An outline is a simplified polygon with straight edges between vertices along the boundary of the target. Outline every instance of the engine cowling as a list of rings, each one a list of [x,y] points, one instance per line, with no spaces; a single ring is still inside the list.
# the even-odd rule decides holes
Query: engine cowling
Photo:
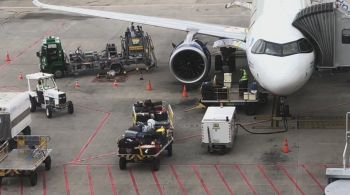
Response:
[[[174,75],[177,80],[185,84],[195,84],[193,85],[199,84],[206,78],[210,70],[211,64],[210,53],[206,46],[201,41],[197,40],[193,40],[187,43],[185,42],[180,43],[179,45],[175,47],[170,57],[169,65],[171,73]]]

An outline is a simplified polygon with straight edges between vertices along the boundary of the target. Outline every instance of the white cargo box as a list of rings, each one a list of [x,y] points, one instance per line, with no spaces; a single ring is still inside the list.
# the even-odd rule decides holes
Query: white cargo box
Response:
[[[237,130],[235,126],[235,115],[236,107],[208,107],[208,108],[202,120],[201,129],[202,127],[202,146],[210,147],[215,149],[216,148],[222,148],[220,149],[228,148],[232,148],[234,139],[237,133]]]
[[[30,106],[29,96],[27,92],[0,92],[0,141],[8,140],[14,137],[24,130],[25,128],[29,127],[31,123]]]

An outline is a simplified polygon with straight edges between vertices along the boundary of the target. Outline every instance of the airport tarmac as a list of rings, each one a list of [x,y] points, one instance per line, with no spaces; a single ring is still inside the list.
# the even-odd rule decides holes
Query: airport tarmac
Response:
[[[52,169],[46,173],[43,167],[36,187],[31,187],[28,180],[15,178],[4,179],[0,188],[0,194],[70,194],[74,195],[79,194],[201,194],[322,194],[326,183],[325,171],[327,166],[340,166],[344,144],[344,129],[296,129],[294,121],[290,123],[290,129],[287,133],[268,135],[252,135],[240,129],[233,149],[224,155],[209,154],[200,145],[200,123],[205,111],[199,110],[184,112],[186,108],[191,107],[199,97],[199,90],[191,90],[188,98],[181,98],[182,85],[171,76],[167,63],[172,49],[171,42],[178,43],[184,39],[185,32],[142,26],[153,38],[159,68],[144,73],[144,81],[139,80],[139,74],[129,73],[118,88],[113,88],[111,82],[97,82],[93,74],[57,79],[60,89],[67,92],[68,99],[72,100],[75,105],[75,112],[72,116],[65,113],[54,113],[53,119],[47,119],[43,110],[32,114],[32,133],[50,135],[52,139],[49,146],[53,149],[52,158]],[[19,73],[27,74],[39,71],[36,54],[44,37],[52,35],[59,36],[66,51],[74,51],[79,45],[84,50],[102,50],[107,42],[115,42],[119,47],[120,39],[129,23],[104,19],[65,14],[35,8],[29,0],[5,0],[0,2],[0,91],[25,91],[27,86],[26,81],[18,79]],[[173,148],[173,157],[162,157],[160,170],[155,172],[150,171],[150,166],[141,164],[129,165],[127,171],[119,171],[116,140],[131,124],[131,107],[134,102],[147,98],[167,101],[173,105],[176,118],[175,123],[175,142]],[[60,0],[45,0],[46,3],[65,5],[83,5],[90,8],[164,17],[185,19],[203,22],[247,26],[249,19],[249,11],[240,8],[224,9],[225,0],[192,0],[184,2],[179,0],[162,1],[158,0],[147,1],[127,0],[117,1],[108,0],[84,1]],[[292,115],[322,117],[343,117],[345,123],[345,113],[350,110],[349,72],[330,73],[326,72],[315,72],[311,79],[301,90],[289,97],[290,108]],[[255,122],[254,118],[240,111],[238,115],[239,122],[243,124]],[[286,154],[280,152],[284,138],[288,138],[291,153]],[[259,114],[269,114],[271,110],[271,97],[268,104],[259,110]],[[211,45],[216,38],[199,36]],[[146,86],[149,79],[152,83],[154,91],[146,91]],[[6,51],[11,55],[11,63],[5,64]],[[80,89],[75,89],[74,84],[77,79],[80,83]],[[259,132],[267,130],[253,129]]]

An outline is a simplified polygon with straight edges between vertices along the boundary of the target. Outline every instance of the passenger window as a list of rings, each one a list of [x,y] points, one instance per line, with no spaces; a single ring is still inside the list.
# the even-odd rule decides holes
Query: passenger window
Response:
[[[257,54],[263,54],[265,50],[265,45],[266,45],[264,41],[260,39],[261,40],[256,41],[256,42],[252,48],[252,53]]]
[[[343,29],[342,32],[342,43],[345,44],[350,44],[350,29]]]
[[[267,42],[266,44],[266,48],[265,53],[270,55],[281,56],[282,56],[282,46],[278,44],[272,43]]]
[[[299,53],[299,51],[298,47],[297,42],[291,42],[293,43],[288,43],[284,45],[283,46],[283,56],[286,56],[295,54]]]
[[[301,39],[298,41],[299,47],[299,49],[301,53],[309,53],[313,51],[313,48],[311,44],[305,39]]]

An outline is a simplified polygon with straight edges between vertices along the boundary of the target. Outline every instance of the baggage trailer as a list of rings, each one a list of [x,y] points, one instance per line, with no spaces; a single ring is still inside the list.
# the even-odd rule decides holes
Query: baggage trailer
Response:
[[[5,177],[29,177],[31,186],[35,186],[37,184],[38,176],[38,169],[40,165],[45,164],[45,170],[47,171],[51,169],[51,159],[50,154],[52,151],[52,149],[48,149],[48,143],[50,140],[50,136],[25,136],[19,135],[14,138],[17,144],[17,148],[10,151],[8,142],[3,143],[0,147],[0,184]]]
[[[210,152],[216,151],[223,152],[228,148],[232,148],[234,143],[234,139],[236,136],[238,131],[235,124],[236,114],[235,116],[236,108],[234,107],[208,107],[208,108],[203,118],[201,123],[202,137],[202,147],[206,147],[209,153]]]
[[[166,149],[168,157],[172,156],[172,145],[174,140],[173,136],[174,124],[173,126],[174,114],[171,105],[163,101],[157,102],[152,102],[150,99],[143,102],[138,102],[133,105],[133,112],[132,117],[134,126],[125,131],[125,133],[122,138],[118,140],[118,148],[119,166],[121,170],[126,169],[127,163],[136,163],[151,162],[152,166],[152,170],[157,171],[160,167],[160,156]]]
[[[236,107],[243,106],[246,114],[248,115],[252,115],[256,114],[259,104],[263,104],[267,102],[268,95],[261,87],[257,86],[256,82],[252,82],[250,88],[244,88],[240,87],[238,83],[232,82],[232,73],[224,73],[224,75],[220,74],[214,75],[213,81],[207,82],[202,83],[201,90],[201,98],[198,104],[192,108],[188,109],[189,111],[198,107],[217,106],[223,105],[224,106],[234,106]],[[218,78],[222,76],[224,78]]]
[[[13,138],[21,133],[25,135],[30,135],[31,133],[30,124],[31,126],[30,103],[28,93],[24,92],[0,92],[0,144],[5,143],[3,142],[9,141],[9,148],[10,150],[15,147]]]

